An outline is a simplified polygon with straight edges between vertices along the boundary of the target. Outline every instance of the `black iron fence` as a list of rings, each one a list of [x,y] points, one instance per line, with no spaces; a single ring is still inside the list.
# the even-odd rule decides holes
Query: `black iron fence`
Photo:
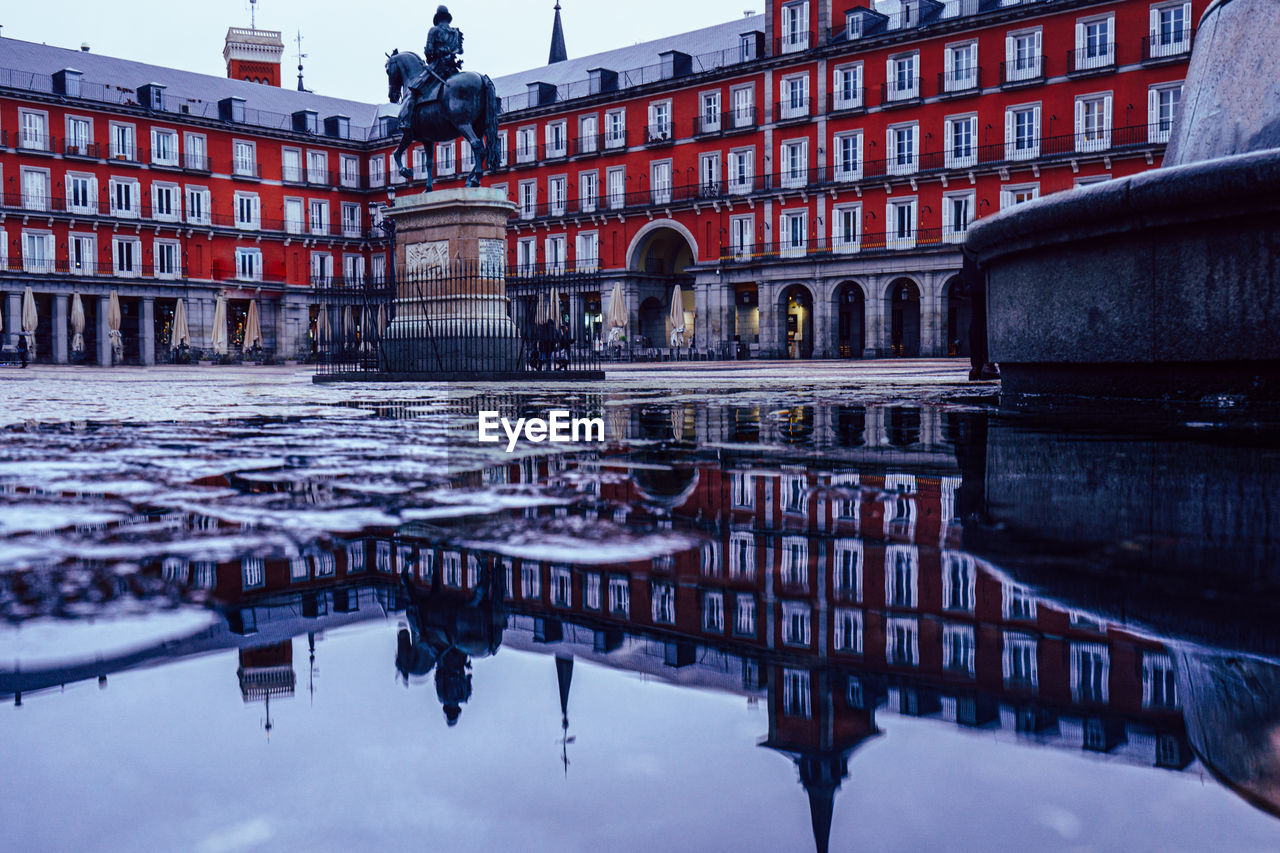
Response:
[[[446,381],[468,379],[603,379],[600,366],[602,346],[601,274],[544,267],[519,269],[456,261],[427,272],[399,277],[394,283],[336,281],[316,290],[316,308],[309,330],[318,355],[318,381],[362,380]]]

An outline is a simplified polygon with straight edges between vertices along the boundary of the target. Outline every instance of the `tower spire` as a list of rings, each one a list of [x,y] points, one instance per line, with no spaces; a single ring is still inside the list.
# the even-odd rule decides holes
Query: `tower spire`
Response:
[[[301,92],[307,92],[303,80],[303,64],[302,60],[309,55],[302,52],[302,38],[300,28],[296,33],[297,54],[298,66],[297,64],[298,74],[298,79],[297,90]]]
[[[561,6],[559,0],[556,1],[555,8],[555,15],[548,64],[553,64],[568,60],[561,16]]]

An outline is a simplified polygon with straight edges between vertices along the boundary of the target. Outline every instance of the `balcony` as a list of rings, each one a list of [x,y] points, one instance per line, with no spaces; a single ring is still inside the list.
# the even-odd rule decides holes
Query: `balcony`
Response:
[[[1039,55],[1001,62],[1001,86],[1005,88],[1012,88],[1039,84],[1045,82],[1045,63],[1043,55]]]
[[[604,135],[603,141],[605,150],[614,150],[629,148],[629,135],[627,129],[607,131]]]
[[[567,140],[563,140],[548,142],[543,145],[543,160],[556,160],[568,157],[569,151]]]
[[[799,244],[789,242],[760,244],[750,247],[722,247],[720,260],[724,263],[743,263],[806,260],[818,260],[832,256],[860,254],[879,255],[925,248],[948,248],[954,242],[939,228],[917,228],[907,233],[883,232],[864,233],[847,237],[808,238]]]
[[[26,275],[36,275],[143,279],[174,280],[187,277],[188,269],[184,266],[178,266],[136,263],[126,267],[116,268],[113,262],[99,263],[93,260],[73,263],[67,258],[32,258],[10,257],[7,264],[0,259],[0,273],[10,272]]]
[[[948,96],[957,97],[980,93],[982,88],[982,67],[975,67],[966,69],[945,71],[938,74],[937,92],[939,96]]]
[[[336,174],[326,169],[320,169],[308,167],[306,171],[305,179],[306,185],[319,188],[330,188],[336,186]]]
[[[1189,24],[1178,28],[1169,28],[1142,38],[1141,47],[1141,55],[1143,64],[1156,64],[1164,62],[1180,61],[1188,58],[1192,50],[1196,31]]]
[[[1116,66],[1116,47],[1114,41],[1104,44],[1067,51],[1067,74],[1072,75],[1082,75],[1104,73],[1114,70]]]
[[[187,153],[183,155],[183,167],[185,171],[202,174],[211,174],[211,161],[207,156]]]
[[[48,134],[41,132],[31,132],[24,129],[18,137],[18,149],[24,153],[53,154],[56,149],[56,139]]]
[[[133,145],[122,146],[113,142],[109,147],[108,159],[113,163],[134,166],[141,166],[146,158],[145,150]]]
[[[645,143],[645,147],[657,147],[674,144],[675,140],[672,126],[669,122],[658,124],[653,124],[646,126]]]
[[[793,31],[775,39],[774,55],[783,55],[801,52],[808,50],[817,45],[814,33],[806,31]]]
[[[97,160],[101,158],[101,151],[100,146],[96,143],[84,141],[76,141],[63,139],[62,152],[65,157],[76,158],[80,158],[88,160]]]
[[[724,128],[722,132],[726,134],[750,131],[759,128],[759,111],[752,107],[739,107],[731,110],[724,115]]]
[[[713,136],[721,133],[724,125],[724,116],[716,113],[714,116],[700,115],[693,119],[693,129],[692,133],[695,138]]]
[[[775,123],[781,123],[805,121],[810,118],[812,110],[810,98],[792,98],[775,104]]]
[[[255,162],[250,162],[237,160],[233,161],[231,173],[234,178],[245,180],[260,181],[262,178],[261,166]]]
[[[921,97],[921,78],[916,77],[897,78],[882,85],[881,105],[885,107],[899,106],[917,103]]]
[[[828,114],[850,113],[865,109],[866,93],[865,87],[857,87],[855,88],[844,88],[839,91],[833,92],[828,95]]]
[[[581,136],[574,140],[573,147],[574,156],[587,156],[599,153],[603,147],[603,136],[599,134],[590,134]]]

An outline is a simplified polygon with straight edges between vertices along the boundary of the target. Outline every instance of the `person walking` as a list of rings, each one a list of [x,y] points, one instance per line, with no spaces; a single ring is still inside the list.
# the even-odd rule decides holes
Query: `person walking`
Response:
[[[25,369],[28,365],[28,339],[26,334],[20,334],[19,339],[18,348],[20,356],[20,362],[21,368]]]

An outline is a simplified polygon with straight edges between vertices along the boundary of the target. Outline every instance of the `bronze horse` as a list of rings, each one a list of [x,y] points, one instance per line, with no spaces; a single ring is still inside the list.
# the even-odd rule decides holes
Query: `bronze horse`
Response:
[[[465,182],[468,187],[478,187],[485,167],[494,168],[500,157],[498,126],[501,107],[491,78],[472,72],[460,72],[448,78],[440,88],[438,97],[415,105],[408,127],[403,130],[401,141],[393,156],[396,168],[405,179],[413,179],[413,171],[404,165],[403,156],[415,141],[422,143],[425,149],[427,169],[426,190],[432,190],[435,176],[435,143],[452,141],[461,135],[472,148],[474,165]],[[427,68],[423,60],[414,53],[397,51],[387,56],[386,69],[389,80],[389,100],[397,104],[407,82],[415,80]]]

